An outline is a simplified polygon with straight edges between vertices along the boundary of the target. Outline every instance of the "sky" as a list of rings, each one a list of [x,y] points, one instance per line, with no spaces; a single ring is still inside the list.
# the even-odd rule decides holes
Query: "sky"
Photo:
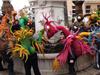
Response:
[[[28,0],[11,0],[11,3],[16,11],[20,10],[21,9],[26,6],[29,6],[29,4]],[[2,0],[0,0],[0,9],[2,5]]]

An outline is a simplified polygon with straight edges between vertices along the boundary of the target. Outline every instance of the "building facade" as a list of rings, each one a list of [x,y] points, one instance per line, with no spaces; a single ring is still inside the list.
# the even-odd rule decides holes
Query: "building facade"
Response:
[[[87,14],[91,13],[91,12],[99,9],[100,7],[100,0],[82,0],[85,2],[82,4],[82,8],[83,14]],[[74,1],[83,1],[81,0],[65,0],[67,1],[68,15],[69,17],[74,16],[75,16],[76,12],[75,5],[73,2]]]
[[[84,3],[84,8],[83,6],[84,14],[92,13],[90,12],[100,9],[100,0],[86,0]]]
[[[67,14],[69,16],[67,16],[69,23],[71,21],[74,16],[76,16],[76,10],[77,12],[76,7],[76,5],[77,5],[78,8],[83,8],[82,9],[82,14],[86,14],[91,13],[91,12],[100,8],[100,0],[33,0],[29,0],[30,5],[31,9],[31,10],[33,13],[35,17],[35,21],[36,27],[37,28],[39,29],[41,25],[39,22],[42,20],[43,20],[43,16],[42,13],[47,14],[48,17],[49,15],[52,17],[48,18],[55,21],[60,20],[61,20],[63,21],[59,24],[64,25],[65,25],[65,21],[66,23],[65,18]],[[75,3],[74,2],[76,1],[76,3],[80,1],[81,3],[83,1],[83,2],[80,6],[80,3],[78,5],[76,4],[75,6]],[[65,11],[67,12],[66,14],[64,9],[65,7],[64,3],[66,3],[67,7],[66,5],[67,10]],[[80,12],[81,9],[79,10]]]
[[[50,16],[49,20],[51,20],[55,21],[59,23],[59,25],[65,25],[65,17],[64,13],[65,9],[64,11],[65,7],[64,3],[66,3],[66,0],[29,0],[30,6],[31,6],[31,10],[35,15],[35,21],[36,29],[39,29],[36,31],[38,31],[42,28],[43,28],[40,22],[44,19],[43,17],[43,13],[46,17]]]

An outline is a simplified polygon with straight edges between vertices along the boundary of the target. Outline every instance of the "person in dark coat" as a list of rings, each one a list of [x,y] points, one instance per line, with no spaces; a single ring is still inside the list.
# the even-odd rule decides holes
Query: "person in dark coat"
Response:
[[[17,20],[15,20],[15,22],[12,27],[11,29],[12,31],[13,32],[17,30],[21,30],[20,29],[19,21]]]

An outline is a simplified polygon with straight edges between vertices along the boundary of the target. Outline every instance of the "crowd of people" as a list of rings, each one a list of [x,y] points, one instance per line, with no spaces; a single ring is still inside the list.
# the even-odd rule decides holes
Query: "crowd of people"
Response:
[[[79,15],[76,17],[72,19],[72,26],[69,28],[72,33],[77,33],[78,36],[80,36],[79,39],[81,36],[81,40],[85,41],[85,44],[87,41],[87,43],[90,47],[95,53],[94,57],[95,56],[94,68],[99,69],[100,69],[100,51],[99,53],[100,47],[100,13],[97,12],[100,12],[99,10],[97,11],[95,11],[90,14],[83,15]],[[74,67],[73,69],[70,70],[74,70],[70,72],[75,72],[75,71]],[[72,73],[71,75],[77,75],[73,73]],[[73,67],[74,63],[70,66]],[[76,60],[75,57],[74,60]],[[73,53],[74,55],[74,52]]]
[[[31,75],[31,67],[33,67],[34,73],[36,75],[41,75],[38,67],[38,59],[37,55],[36,50],[33,46],[32,48],[33,38],[31,38],[35,32],[35,25],[33,21],[26,16],[24,11],[20,11],[19,13],[20,17],[19,19],[16,19],[17,13],[14,11],[13,11],[11,16],[7,15],[9,14],[4,14],[1,16],[0,17],[0,24],[2,28],[1,27],[0,34],[0,44],[2,44],[2,45],[1,47],[0,45],[0,50],[3,50],[1,51],[0,52],[0,71],[3,71],[7,69],[3,68],[2,61],[7,62],[8,64],[8,75],[15,75],[14,68],[14,62],[13,57],[19,55],[18,57],[21,58],[23,62],[24,64],[25,71],[25,75]],[[9,34],[7,32],[6,34],[7,29],[5,29],[7,26],[8,30]],[[7,48],[2,48],[3,45],[5,47]],[[8,43],[3,43],[6,41]],[[19,52],[15,50],[20,50]],[[24,58],[22,59],[22,55]],[[22,54],[21,52],[22,49]],[[22,30],[22,34],[21,32]],[[11,40],[8,40],[9,39]]]
[[[69,71],[70,75],[76,75],[76,72],[74,67],[75,63],[75,62],[79,56],[89,53],[89,54],[94,56],[96,53],[95,67],[98,69],[100,69],[100,30],[100,13],[96,12],[94,12],[91,14],[87,14],[83,16],[82,15],[78,15],[77,17],[72,20],[73,23],[71,27],[67,28],[64,26],[56,25],[52,25],[56,23],[51,23],[55,21],[49,21],[48,17],[47,17],[43,15],[44,19],[45,20],[43,24],[44,28],[38,33],[38,37],[34,35],[36,33],[35,24],[32,20],[27,17],[24,11],[20,11],[19,13],[19,17],[21,18],[16,18],[17,14],[14,10],[12,13],[12,15],[4,14],[1,16],[0,17],[0,45],[1,43],[0,50],[0,71],[6,70],[3,68],[2,61],[4,61],[8,63],[8,71],[9,75],[15,75],[14,70],[14,64],[12,56],[13,57],[18,57],[23,60],[25,71],[25,75],[31,75],[31,67],[33,67],[34,73],[36,75],[41,75],[38,65],[38,60],[37,51],[42,53],[44,52],[43,49],[45,49],[45,43],[46,43],[50,42],[48,41],[51,37],[55,36],[56,33],[60,31],[60,33],[61,37],[60,37],[58,42],[56,43],[60,43],[62,48],[62,49],[59,54],[55,59],[54,63],[53,64],[53,68],[56,69],[58,68],[59,64],[62,65],[66,63],[66,61],[69,65]],[[43,36],[45,30],[46,34],[46,37]],[[51,44],[53,43],[48,43]]]

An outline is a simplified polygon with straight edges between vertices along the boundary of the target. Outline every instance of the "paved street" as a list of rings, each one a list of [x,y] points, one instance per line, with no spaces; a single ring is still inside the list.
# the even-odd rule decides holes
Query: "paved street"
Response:
[[[79,72],[78,71],[78,75],[100,75],[100,70],[97,70],[92,67],[89,68],[83,71]]]
[[[78,71],[78,75],[100,75],[100,70],[98,70],[94,69],[92,66],[87,69],[83,71],[79,72]],[[7,71],[3,71],[5,72],[0,72],[0,75],[7,75]],[[25,75],[23,73],[19,72],[15,72],[16,75]]]
[[[96,70],[92,68],[89,68],[89,69],[79,72],[78,71],[78,75],[100,75],[100,71]],[[0,72],[0,75],[7,75],[7,71],[3,72]],[[16,75],[25,75],[23,73],[15,72]]]
[[[93,65],[90,66],[84,70],[79,72],[77,72],[77,75],[100,75],[100,70],[97,70],[93,68]],[[24,74],[25,72],[24,72],[23,63],[19,59],[14,60],[15,65],[14,66],[15,73],[16,75],[26,75]],[[88,57],[84,57],[83,59],[82,58],[79,58],[79,61],[77,62],[77,67],[78,69],[80,68],[81,69],[84,68],[84,66],[85,66],[91,63],[90,62],[86,62],[86,60],[82,60],[88,58]],[[4,72],[0,72],[0,75],[9,75],[7,74],[7,71],[4,71]],[[48,74],[48,73],[42,73],[42,75],[52,75],[52,74]],[[62,74],[55,74],[55,75],[62,75]],[[5,68],[7,67],[7,65],[4,65]],[[32,72],[32,75],[34,75],[34,73]],[[64,74],[64,75],[68,75],[68,74]],[[44,66],[45,67],[46,64]],[[89,61],[89,59],[88,60]],[[42,63],[41,63],[43,65]],[[84,63],[82,64],[82,63]],[[81,62],[80,62],[81,61]],[[86,62],[86,63],[85,62]],[[80,65],[80,66],[79,66]]]

